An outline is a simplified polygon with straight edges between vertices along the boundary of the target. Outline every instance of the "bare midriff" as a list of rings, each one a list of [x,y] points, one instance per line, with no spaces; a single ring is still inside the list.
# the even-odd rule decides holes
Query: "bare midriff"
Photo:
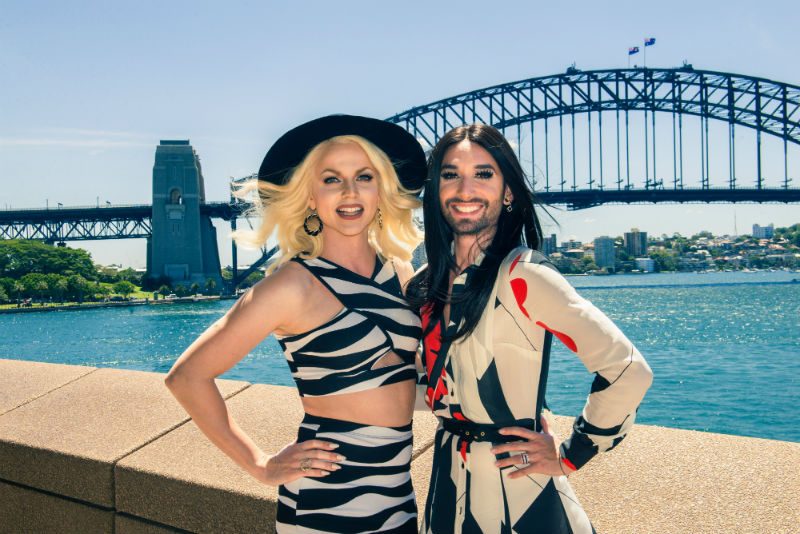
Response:
[[[393,427],[406,425],[411,421],[415,400],[416,387],[413,379],[391,384],[359,392],[317,397],[303,397],[302,401],[305,412],[317,416],[354,422],[367,425]]]

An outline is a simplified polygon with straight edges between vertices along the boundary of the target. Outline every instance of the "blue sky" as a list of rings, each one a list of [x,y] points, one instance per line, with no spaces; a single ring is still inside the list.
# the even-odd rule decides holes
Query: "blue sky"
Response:
[[[648,36],[657,37],[657,44],[648,50],[648,66],[677,67],[685,58],[697,68],[742,73],[800,85],[797,68],[800,46],[795,27],[800,11],[797,2],[668,2],[444,2],[233,2],[58,2],[5,0],[0,8],[0,209],[52,205],[93,205],[99,197],[101,203],[150,203],[153,156],[159,139],[189,138],[202,159],[208,199],[227,199],[229,177],[253,173],[270,143],[288,127],[317,116],[341,111],[383,118],[414,106],[494,84],[561,72],[574,61],[583,70],[626,66],[626,50]],[[548,230],[585,240],[600,234],[618,235],[635,225],[652,233],[734,232],[734,212],[742,234],[754,223],[783,225],[800,222],[797,205],[677,206],[609,206],[569,213],[553,211],[562,227]],[[145,266],[144,240],[81,243],[99,262]],[[225,225],[219,225],[222,261],[229,262]]]

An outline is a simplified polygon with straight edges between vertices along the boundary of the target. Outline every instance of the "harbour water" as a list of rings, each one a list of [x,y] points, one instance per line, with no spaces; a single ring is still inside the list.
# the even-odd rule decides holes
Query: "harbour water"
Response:
[[[569,278],[571,284],[615,321],[645,356],[654,371],[655,381],[640,409],[637,421],[642,423],[800,442],[800,425],[793,414],[800,396],[800,287],[800,273],[760,272],[756,273],[658,274]],[[0,315],[0,358],[165,372],[193,339],[231,307],[232,300],[163,306],[152,306],[41,313]],[[575,355],[555,342],[548,387],[547,402],[557,414],[578,415],[592,379]],[[290,373],[275,339],[270,337],[222,377],[258,383],[292,385]]]

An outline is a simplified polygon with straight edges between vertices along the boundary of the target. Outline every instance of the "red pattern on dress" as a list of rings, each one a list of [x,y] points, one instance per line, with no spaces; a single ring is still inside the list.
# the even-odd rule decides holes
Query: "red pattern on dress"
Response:
[[[425,335],[423,345],[425,349],[423,357],[425,358],[425,365],[428,375],[428,387],[426,391],[426,402],[433,409],[434,403],[448,393],[444,378],[447,372],[443,366],[441,376],[434,379],[430,375],[441,350],[441,322],[437,322],[436,326]],[[423,332],[427,330],[430,323],[432,311],[432,305],[425,305],[421,310],[421,323]]]
[[[577,346],[574,340],[568,335],[562,332],[553,329],[549,327],[544,323],[540,321],[537,321],[536,324],[549,331],[560,340],[566,346],[573,352],[577,353]]]
[[[509,281],[517,304],[519,308],[525,316],[526,318],[530,319],[529,314],[524,305],[527,295],[527,282],[522,278],[516,278]]]

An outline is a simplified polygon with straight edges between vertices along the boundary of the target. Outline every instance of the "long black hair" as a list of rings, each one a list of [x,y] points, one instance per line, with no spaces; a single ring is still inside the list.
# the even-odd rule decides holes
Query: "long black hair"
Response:
[[[534,206],[535,200],[525,174],[513,150],[503,135],[494,127],[482,124],[472,124],[454,128],[445,134],[431,151],[428,161],[428,173],[423,196],[423,210],[425,230],[425,248],[428,260],[427,267],[415,275],[410,282],[407,294],[412,305],[421,308],[429,305],[430,319],[427,330],[433,329],[442,316],[445,304],[456,301],[449,297],[449,274],[459,270],[451,247],[455,235],[442,214],[439,198],[441,168],[444,155],[450,147],[467,140],[486,149],[497,164],[505,182],[513,194],[512,211],[501,209],[494,237],[483,252],[485,257],[474,273],[469,276],[463,292],[457,300],[464,308],[464,321],[451,340],[455,340],[469,335],[475,328],[485,308],[497,277],[500,263],[513,248],[523,245],[538,251],[542,240],[542,231]],[[444,328],[442,334],[446,337]]]

